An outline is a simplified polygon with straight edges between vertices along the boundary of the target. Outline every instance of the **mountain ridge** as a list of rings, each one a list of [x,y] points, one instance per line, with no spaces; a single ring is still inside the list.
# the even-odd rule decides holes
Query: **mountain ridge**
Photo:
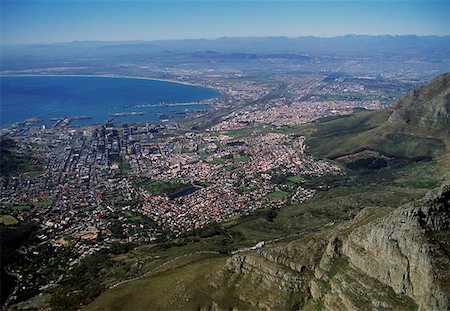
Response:
[[[312,134],[308,137],[311,152],[318,156],[323,156],[334,159],[367,150],[373,150],[389,156],[394,156],[407,158],[422,157],[427,157],[431,158],[444,151],[449,147],[450,129],[450,72],[439,76],[416,90],[409,93],[387,108],[377,111],[361,112],[349,117],[323,122],[306,126]]]
[[[251,253],[236,255],[228,260],[228,267],[236,273],[242,273],[254,283],[260,274],[264,281],[261,286],[279,286],[279,291],[287,293],[303,292],[304,296],[299,301],[304,307],[321,306],[326,310],[346,309],[351,310],[366,310],[370,306],[379,310],[399,309],[404,310],[445,310],[449,307],[448,285],[450,275],[443,267],[448,266],[450,262],[448,255],[450,249],[448,242],[442,246],[435,242],[432,235],[436,234],[449,241],[449,213],[450,183],[446,183],[439,190],[428,193],[422,200],[402,206],[394,211],[379,210],[368,208],[359,213],[351,223],[346,223],[329,233],[320,235],[318,241],[312,237],[292,242],[286,246],[266,249]],[[281,307],[274,302],[266,301],[253,301],[254,306],[272,309]],[[313,272],[314,276],[308,275],[308,271]]]
[[[393,111],[388,120],[389,123],[411,130],[412,129],[430,132],[437,134],[443,132],[450,135],[450,72],[439,76],[429,83],[411,92],[400,100],[392,107]]]
[[[335,53],[346,53],[355,54],[381,52],[399,54],[416,54],[419,50],[424,55],[449,52],[450,48],[449,42],[450,36],[432,36],[400,35],[396,36],[386,35],[344,35],[346,36],[326,37],[304,36],[295,38],[278,36],[279,37],[224,37],[213,39],[191,39],[157,40],[109,41],[73,41],[69,42],[2,45],[3,56],[8,56],[18,53],[37,53],[41,51],[51,52],[53,50],[64,54],[64,48],[69,48],[73,51],[66,51],[70,54],[82,51],[93,53],[97,50],[104,52],[110,50],[121,50],[126,48],[130,55],[143,52],[149,53],[180,50],[187,52],[212,50],[218,52],[266,53],[281,52],[299,52],[316,54],[327,54],[331,51]]]

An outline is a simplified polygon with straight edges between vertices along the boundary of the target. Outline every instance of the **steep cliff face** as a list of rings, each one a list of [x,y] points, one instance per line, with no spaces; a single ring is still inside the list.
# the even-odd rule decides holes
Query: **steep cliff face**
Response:
[[[284,245],[236,255],[228,260],[227,267],[236,273],[242,274],[247,281],[262,289],[279,292],[277,296],[284,299],[284,304],[275,307],[304,308],[319,306],[331,310],[416,310],[447,310],[450,306],[449,296],[450,290],[450,182],[438,190],[427,194],[422,200],[401,207],[396,210],[367,209],[363,211],[350,223],[341,226],[328,233],[318,234]],[[261,296],[257,301],[247,300],[259,307],[275,308]]]
[[[446,185],[435,194],[430,194],[420,201],[400,208],[387,216],[375,220],[352,231],[343,241],[341,252],[344,256],[348,257],[351,264],[362,272],[390,287],[397,293],[409,296],[418,304],[421,309],[430,310],[444,310],[448,308],[450,273],[449,243],[450,239],[449,222],[449,210],[450,186]]]
[[[308,286],[311,272],[320,261],[324,250],[327,245],[328,235],[311,235],[311,236],[297,240],[286,245],[260,249],[260,250],[238,254],[228,259],[226,269],[244,277],[239,284],[240,290],[241,298],[261,309],[282,309],[291,308],[302,303],[303,297],[307,296]]]

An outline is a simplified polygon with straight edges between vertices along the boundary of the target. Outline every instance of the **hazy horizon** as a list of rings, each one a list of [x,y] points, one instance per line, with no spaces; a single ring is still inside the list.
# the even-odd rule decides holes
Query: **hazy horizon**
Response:
[[[294,38],[308,36],[328,38],[349,35],[389,35],[446,36],[450,35],[450,22],[448,16],[450,5],[449,1],[270,1],[233,1],[229,2],[215,1],[72,1],[8,1],[1,1],[1,45],[65,43],[75,41],[145,41],[201,39],[212,40],[224,37],[282,37]]]
[[[352,33],[334,36],[317,36],[313,35],[291,36],[285,36],[281,35],[277,36],[224,36],[209,38],[198,37],[189,38],[171,39],[139,40],[140,39],[132,40],[83,40],[83,39],[68,41],[59,41],[44,43],[32,43],[0,44],[0,45],[5,46],[47,45],[67,44],[82,43],[111,43],[122,44],[137,43],[135,44],[144,43],[166,42],[183,41],[215,41],[229,39],[293,39],[291,40],[308,38],[321,39],[331,39],[349,37],[401,37],[405,38],[409,37],[426,38],[434,37],[439,38],[450,38],[450,34],[446,35],[429,35],[407,34],[353,34]]]

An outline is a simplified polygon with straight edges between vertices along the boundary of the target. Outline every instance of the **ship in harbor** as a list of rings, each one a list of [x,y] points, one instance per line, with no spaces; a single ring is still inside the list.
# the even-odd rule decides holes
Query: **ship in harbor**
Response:
[[[117,113],[112,113],[111,115],[114,117],[128,116],[143,115],[146,113],[144,112],[121,112]]]

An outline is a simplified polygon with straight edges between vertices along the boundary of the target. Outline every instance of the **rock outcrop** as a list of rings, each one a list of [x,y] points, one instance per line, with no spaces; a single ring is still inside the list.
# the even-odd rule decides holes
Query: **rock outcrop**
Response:
[[[445,185],[435,194],[429,194],[421,201],[402,207],[385,217],[380,218],[354,229],[343,241],[341,253],[348,258],[352,265],[367,275],[391,287],[395,293],[410,296],[423,310],[446,310],[449,306],[449,294],[450,270],[449,245],[450,237],[449,224],[450,216],[449,211],[450,185]],[[438,236],[445,238],[447,242],[436,240]]]
[[[285,307],[306,307],[314,305],[331,310],[448,310],[450,306],[449,296],[450,290],[450,182],[436,191],[428,193],[422,200],[402,206],[396,210],[365,209],[353,221],[326,233],[312,235],[282,246],[264,248],[257,251],[238,254],[228,259],[227,268],[243,276],[255,286],[280,292],[278,297],[285,297]],[[255,305],[270,308],[270,304],[260,299]]]

